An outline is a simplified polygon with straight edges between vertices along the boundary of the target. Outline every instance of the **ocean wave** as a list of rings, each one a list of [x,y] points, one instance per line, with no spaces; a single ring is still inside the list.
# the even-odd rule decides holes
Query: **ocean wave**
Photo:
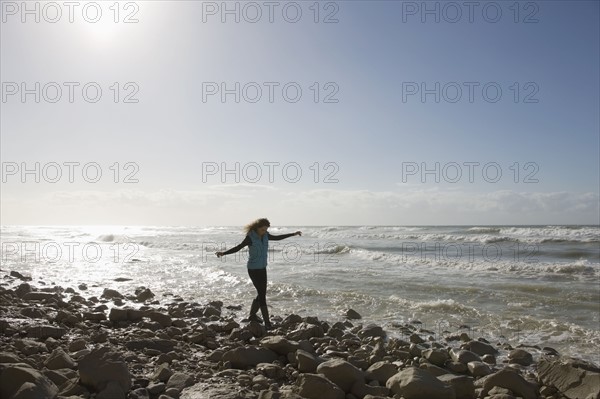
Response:
[[[472,227],[467,229],[468,232],[473,233],[481,234],[482,233],[498,233],[502,230],[501,229],[496,227]]]

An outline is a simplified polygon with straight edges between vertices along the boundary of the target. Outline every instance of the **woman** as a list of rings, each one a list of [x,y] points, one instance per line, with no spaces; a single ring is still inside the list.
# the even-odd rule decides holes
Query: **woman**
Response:
[[[261,218],[245,226],[246,237],[240,244],[224,252],[215,252],[218,257],[236,252],[247,246],[249,247],[249,256],[247,264],[248,273],[257,291],[257,297],[253,300],[250,312],[249,320],[261,322],[256,313],[260,307],[265,326],[268,329],[273,328],[270,322],[266,300],[267,280],[267,272],[266,272],[268,252],[268,244],[269,240],[278,241],[296,235],[301,235],[300,230],[293,233],[278,235],[272,235],[266,231],[270,226],[270,222],[265,218]]]

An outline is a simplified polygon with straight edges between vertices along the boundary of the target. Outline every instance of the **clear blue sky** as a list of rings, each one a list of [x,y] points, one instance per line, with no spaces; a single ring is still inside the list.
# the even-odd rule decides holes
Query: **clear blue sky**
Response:
[[[600,14],[598,1],[553,1],[519,2],[519,22],[515,24],[513,2],[480,2],[470,23],[466,6],[456,24],[444,21],[455,14],[440,1],[440,23],[433,15],[407,14],[414,3],[420,9],[422,2],[348,1],[321,3],[318,23],[314,22],[313,2],[298,2],[303,14],[297,24],[284,21],[282,1],[276,10],[271,24],[266,6],[259,22],[234,21],[232,15],[210,14],[212,3],[189,1],[137,1],[137,9],[120,10],[119,19],[131,13],[138,23],[113,23],[109,2],[100,2],[104,17],[98,24],[87,23],[76,9],[72,25],[64,17],[56,23],[21,19],[21,10],[8,9],[3,0],[1,34],[1,78],[5,96],[8,82],[42,82],[98,82],[104,95],[98,103],[85,103],[77,89],[74,103],[68,103],[66,88],[61,101],[35,103],[30,95],[23,104],[18,94],[1,103],[1,157],[6,169],[7,163],[96,162],[102,166],[103,180],[90,184],[77,175],[74,184],[64,178],[57,183],[21,181],[20,175],[10,175],[2,185],[2,224],[101,224],[240,225],[257,217],[268,216],[278,225],[339,224],[540,224],[599,223],[600,94],[599,29]],[[255,183],[241,178],[240,184],[211,175],[202,181],[202,162],[233,163],[297,162],[304,174],[298,183],[286,183],[279,168],[272,184],[266,177]],[[463,177],[456,183],[420,179],[419,174],[401,178],[405,162],[447,165],[450,161],[462,165]],[[255,103],[227,96],[224,104],[218,94],[202,99],[207,82],[228,84],[256,82],[263,87],[263,97]],[[464,97],[454,103],[428,95],[423,103],[419,92],[403,101],[403,92],[411,82],[431,88],[457,81]],[[467,180],[465,162],[498,163],[503,176],[496,184],[485,181],[478,166],[472,183]],[[120,161],[123,179],[125,162],[136,162],[138,184],[113,183],[110,165]],[[136,103],[113,103],[110,87],[115,82],[137,84]],[[284,101],[280,87],[294,81],[302,90],[302,98],[296,104]],[[495,104],[484,100],[481,87],[490,83],[503,91]],[[337,183],[323,183],[325,162],[335,162]],[[278,82],[273,103],[268,102],[266,82]],[[489,3],[486,16],[493,19],[498,8],[503,12],[495,24],[484,18],[482,8]],[[314,183],[310,165],[320,162],[319,183]],[[476,82],[473,104],[469,102],[466,82]],[[336,89],[337,103],[323,103],[323,96]],[[320,102],[313,102],[313,82],[320,84]],[[515,161],[520,167],[519,182],[513,182]],[[522,182],[530,171],[538,183]],[[329,13],[338,23],[321,22]],[[515,81],[520,89],[518,101],[514,102]],[[523,102],[528,94],[538,103]],[[293,18],[295,9],[288,6],[288,17]]]

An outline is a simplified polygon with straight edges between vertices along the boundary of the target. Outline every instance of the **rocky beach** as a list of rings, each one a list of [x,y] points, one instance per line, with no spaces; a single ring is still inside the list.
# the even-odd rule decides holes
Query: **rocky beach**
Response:
[[[320,320],[314,316],[272,314],[274,329],[267,331],[261,324],[244,320],[248,310],[241,303],[228,303],[221,298],[205,303],[192,302],[178,296],[165,294],[159,299],[152,291],[152,287],[139,287],[132,292],[120,292],[118,277],[112,286],[103,288],[101,297],[86,295],[87,285],[66,288],[12,271],[4,271],[0,292],[0,338],[2,342],[0,357],[0,397],[4,399],[64,398],[133,399],[219,399],[252,398],[363,399],[392,398],[465,399],[469,398],[506,399],[516,398],[531,399],[600,399],[600,369],[592,363],[562,356],[552,347],[527,346],[509,342],[488,342],[485,338],[472,339],[467,332],[446,332],[440,336],[422,327],[418,320],[400,326],[393,334],[377,325],[361,323],[361,315],[350,309],[337,320]]]

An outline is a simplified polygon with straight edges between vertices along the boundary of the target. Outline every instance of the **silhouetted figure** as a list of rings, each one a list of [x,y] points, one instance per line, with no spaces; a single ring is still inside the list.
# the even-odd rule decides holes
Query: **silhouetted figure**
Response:
[[[240,244],[224,252],[215,252],[218,257],[236,252],[248,245],[249,251],[249,256],[247,264],[248,273],[257,291],[257,297],[253,300],[250,311],[249,320],[254,321],[262,322],[256,313],[260,307],[263,317],[265,326],[268,330],[272,327],[269,319],[269,315],[266,301],[267,279],[267,270],[268,246],[269,240],[282,240],[289,237],[297,235],[301,235],[301,231],[280,235],[272,235],[266,231],[270,226],[270,222],[265,218],[261,218],[245,226],[246,237]]]

